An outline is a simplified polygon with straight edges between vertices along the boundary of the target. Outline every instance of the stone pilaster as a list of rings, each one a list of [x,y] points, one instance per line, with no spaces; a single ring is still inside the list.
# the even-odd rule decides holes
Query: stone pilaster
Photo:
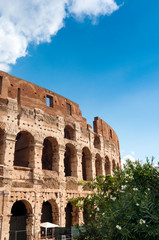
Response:
[[[39,183],[41,182],[42,178],[42,152],[43,146],[42,142],[38,141],[36,141],[34,145],[34,158],[32,163],[33,173],[33,178],[34,184]]]
[[[82,172],[82,152],[79,148],[79,150],[77,150],[77,175],[78,181],[83,179]]]
[[[9,239],[10,223],[11,213],[11,209],[8,209],[8,205],[7,207],[9,197],[9,193],[8,191],[5,191],[1,192],[2,207],[1,210],[2,215],[1,216],[1,230],[2,228],[1,238],[2,240],[7,239],[5,240]]]

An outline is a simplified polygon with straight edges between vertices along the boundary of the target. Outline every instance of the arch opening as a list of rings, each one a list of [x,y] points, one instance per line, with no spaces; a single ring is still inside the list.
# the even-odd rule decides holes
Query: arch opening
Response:
[[[42,160],[42,169],[47,170],[51,170],[59,172],[58,171],[58,161],[59,157],[58,152],[58,144],[56,140],[57,139],[55,139],[51,137],[46,137],[48,138],[45,138],[43,143]]]
[[[109,159],[106,155],[105,160],[105,175],[107,175],[111,174],[110,163]]]
[[[115,170],[116,168],[116,164],[114,159],[113,158],[112,165],[112,170]]]
[[[26,132],[20,132],[17,134],[15,146],[14,159],[14,166],[29,167],[33,167],[34,154],[34,150],[33,145],[34,141],[33,137],[30,133]]]
[[[47,202],[43,202],[42,208],[41,223],[47,222],[52,223],[53,223],[52,208],[52,207],[49,201],[45,201]],[[46,229],[41,228],[41,234],[42,238],[44,236],[51,237],[53,234],[53,230],[50,228],[47,229],[47,234],[46,231],[45,233]]]
[[[64,170],[66,178],[68,176],[72,176],[77,177],[77,164],[76,151],[75,147],[71,144],[66,144],[66,148],[64,158]]]
[[[11,211],[10,226],[9,240],[15,240],[15,235],[17,238],[17,240],[23,239],[25,240],[30,239],[30,237],[32,234],[32,220],[33,222],[32,215],[32,208],[30,204],[26,201],[25,200],[23,201],[16,201],[13,205]]]
[[[90,150],[86,147],[84,147],[82,151],[82,172],[83,180],[90,181],[92,178],[92,170],[91,155]]]
[[[96,176],[98,176],[102,175],[102,160],[99,154],[96,154],[95,164],[96,172]]]
[[[65,209],[66,217],[66,226],[67,228],[71,228],[72,224],[72,211],[73,211],[71,203],[68,203]]]
[[[64,138],[71,140],[75,140],[75,131],[71,126],[67,125],[66,125],[64,129]]]
[[[95,136],[94,141],[94,147],[98,149],[101,149],[101,144],[99,136]]]

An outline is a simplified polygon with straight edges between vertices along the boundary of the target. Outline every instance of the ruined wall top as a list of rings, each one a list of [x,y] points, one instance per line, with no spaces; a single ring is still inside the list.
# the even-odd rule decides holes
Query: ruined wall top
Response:
[[[66,122],[74,123],[78,122],[83,130],[88,130],[92,131],[92,127],[87,124],[87,120],[84,118],[82,116],[81,110],[79,109],[79,105],[72,101],[58,94],[34,84],[1,71],[0,72],[0,98],[4,100],[11,98],[19,101],[20,105],[33,109],[35,108],[40,109],[46,113],[55,116],[63,116]],[[115,145],[119,151],[119,141],[117,136],[115,132],[108,124],[98,117],[95,117],[93,122],[94,132],[95,135],[102,135],[106,141],[108,141]]]

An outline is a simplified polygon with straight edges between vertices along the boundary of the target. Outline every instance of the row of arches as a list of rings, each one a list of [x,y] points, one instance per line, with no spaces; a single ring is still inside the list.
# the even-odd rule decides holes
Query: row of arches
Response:
[[[35,153],[34,148],[34,138],[28,131],[22,131],[17,134],[16,138],[14,154],[14,161],[13,165],[16,166],[34,168],[34,157]],[[43,142],[42,154],[41,161],[43,170],[50,170],[54,171],[59,172],[59,145],[56,139],[52,137],[46,137]],[[70,176],[77,177],[77,151],[75,147],[72,143],[67,143],[65,147],[64,160],[64,171],[65,177]],[[88,181],[92,179],[92,155],[88,147],[84,147],[81,151],[82,155],[81,163],[82,167],[82,174],[83,180],[88,180]],[[111,174],[111,169],[114,169],[120,165],[116,165],[115,160],[111,162],[107,156],[105,157],[104,162],[104,171],[103,168],[103,160],[98,152],[95,157],[95,162],[96,176],[103,175]],[[2,133],[0,139],[2,139]],[[0,143],[1,145],[1,140]]]
[[[75,132],[74,128],[69,125],[66,125],[64,129],[64,138],[71,140],[75,140]],[[101,149],[101,143],[100,139],[98,135],[95,135],[94,138],[94,147],[98,149]]]
[[[15,235],[16,233],[20,234],[19,238],[17,239],[30,239],[29,236],[30,238],[32,234],[33,218],[33,212],[31,204],[28,201],[24,200],[19,200],[21,201],[16,201],[13,205],[11,211],[10,223],[9,240],[11,240],[15,239]],[[43,202],[41,210],[41,217],[40,222],[42,223],[46,222],[53,223],[57,225],[60,225],[59,218],[59,210],[57,205],[55,201],[53,200],[48,200],[50,201]],[[79,217],[78,210],[72,203],[68,202],[65,208],[65,227],[67,228],[71,228],[71,226],[75,226],[78,222],[79,221]],[[44,231],[41,231],[42,236],[43,235]],[[52,230],[50,228],[50,235]]]

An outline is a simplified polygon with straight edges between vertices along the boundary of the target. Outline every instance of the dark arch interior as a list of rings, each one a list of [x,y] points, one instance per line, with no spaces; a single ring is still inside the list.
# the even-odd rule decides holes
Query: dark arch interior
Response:
[[[66,126],[64,130],[64,138],[71,139],[69,140],[74,140],[74,129],[70,126]]]
[[[14,157],[14,165],[17,166],[28,167],[29,161],[29,140],[27,134],[25,133],[20,132],[20,134],[19,132],[16,138],[15,150]]]
[[[53,154],[52,144],[51,141],[46,138],[44,141],[43,145],[42,160],[42,169],[48,170],[52,170],[52,166]]]
[[[115,160],[113,160],[112,167],[113,170],[117,169],[116,168]]]
[[[71,176],[71,150],[67,145],[66,148],[64,160],[64,168],[65,176]]]
[[[73,211],[71,203],[68,203],[65,209],[66,215],[66,227],[69,228],[72,226],[72,211]]]
[[[108,158],[109,157],[106,157],[105,164],[105,175],[110,174],[110,162]]]
[[[101,148],[100,143],[100,138],[97,136],[95,136],[94,143],[94,147],[98,149],[100,149]]]
[[[19,201],[15,202],[12,208],[11,213],[13,216],[23,216],[27,214],[27,210],[23,202]]]
[[[95,165],[96,171],[96,176],[98,176],[102,175],[102,164],[100,155],[97,154],[96,157]]]
[[[83,148],[82,155],[82,172],[83,180],[89,181],[89,179],[90,181],[92,176],[90,175],[92,174],[91,171],[92,170],[91,167],[91,156],[90,152],[88,148]]]
[[[21,201],[16,201],[13,206],[11,210],[11,214],[12,214],[10,221],[10,231],[9,240],[15,240],[15,235],[17,236],[17,240],[21,240],[22,239],[26,240],[27,239],[26,232],[26,224],[27,214],[27,210],[23,202]]]
[[[48,222],[53,223],[52,211],[52,207],[50,203],[47,201],[48,202],[44,202],[42,206],[42,211],[41,222]]]

